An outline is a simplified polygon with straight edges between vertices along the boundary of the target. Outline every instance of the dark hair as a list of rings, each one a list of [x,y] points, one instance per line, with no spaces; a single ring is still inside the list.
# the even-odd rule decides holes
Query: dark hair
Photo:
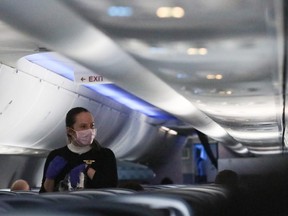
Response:
[[[76,117],[79,113],[86,112],[91,113],[88,110],[82,107],[76,107],[71,109],[70,109],[66,115],[66,117],[65,124],[66,122],[66,127],[68,127],[72,128],[73,125],[76,121]],[[93,147],[91,148],[98,149],[101,147],[99,143],[95,140],[94,139],[91,145]],[[67,134],[69,140],[70,142],[71,137],[68,133]]]
[[[231,170],[224,170],[220,171],[216,176],[215,181],[216,184],[220,184],[228,186],[237,186],[238,184],[238,174],[235,172]]]
[[[171,180],[169,177],[165,177],[161,180],[161,184],[173,184],[172,178]]]
[[[78,115],[80,113],[85,112],[89,112],[88,110],[82,107],[74,107],[76,108],[72,108],[71,111],[70,109],[66,115],[66,127],[72,127],[76,120],[76,115]]]

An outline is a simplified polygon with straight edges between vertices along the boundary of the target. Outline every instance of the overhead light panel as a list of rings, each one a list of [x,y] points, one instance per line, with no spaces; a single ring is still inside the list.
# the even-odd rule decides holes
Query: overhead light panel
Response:
[[[193,48],[188,48],[187,50],[187,54],[190,55],[206,55],[208,52],[207,48],[195,48],[191,47]]]
[[[219,74],[208,74],[207,76],[206,74],[206,79],[213,80],[218,79],[216,80],[221,80],[223,77],[223,75]]]
[[[185,14],[185,12],[183,8],[181,7],[161,7],[157,9],[156,14],[159,18],[182,18]]]

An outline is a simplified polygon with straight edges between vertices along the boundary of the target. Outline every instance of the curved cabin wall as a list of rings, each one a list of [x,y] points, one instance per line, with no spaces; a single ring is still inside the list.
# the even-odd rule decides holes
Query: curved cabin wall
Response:
[[[3,189],[9,188],[16,179],[23,179],[27,180],[32,188],[35,188],[40,187],[43,172],[43,168],[45,160],[45,157],[41,156],[25,155],[11,155],[1,154],[0,157],[0,190]]]
[[[167,136],[167,134],[161,130],[159,122],[163,123],[168,120],[160,121],[130,109],[123,105],[116,102],[70,80],[32,63],[27,62],[18,70],[2,64],[0,74],[0,150],[1,174],[5,182],[0,182],[0,187],[8,187],[13,179],[20,178],[25,178],[35,186],[39,186],[42,175],[42,168],[45,156],[51,150],[66,145],[67,143],[65,132],[65,115],[70,108],[78,106],[82,106],[94,113],[96,126],[98,130],[96,139],[103,145],[112,149],[118,159],[133,161],[138,162],[140,161],[148,165],[153,161],[152,156],[156,156],[160,158],[167,153],[167,148],[172,146],[175,142],[175,138]]]
[[[88,109],[95,115],[96,121],[96,126],[99,130],[98,137],[100,142],[105,141],[109,138],[112,131],[118,131],[126,121],[130,111],[126,108],[106,99],[106,103],[110,106],[105,105],[103,98],[90,90],[49,71],[38,66],[34,65],[30,66],[29,71],[25,73],[3,65],[1,66],[0,95],[0,130],[1,128],[0,141],[0,145],[17,146],[36,149],[43,149],[50,150],[62,146],[66,144],[65,125],[65,115],[70,108],[78,106],[82,106]],[[109,124],[109,130],[104,131],[100,123],[107,127]]]

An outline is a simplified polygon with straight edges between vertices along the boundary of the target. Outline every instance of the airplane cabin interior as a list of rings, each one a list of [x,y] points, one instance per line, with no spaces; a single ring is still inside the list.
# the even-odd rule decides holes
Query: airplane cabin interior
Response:
[[[154,216],[265,215],[287,215],[288,185],[288,162],[287,157],[288,139],[286,122],[288,8],[286,0],[161,0],[157,1],[101,0],[24,0],[0,0],[0,203],[0,215],[41,215],[46,210],[48,215],[117,215]],[[67,145],[65,118],[67,112],[74,107],[85,107],[95,117],[96,139],[101,145],[112,150],[117,158],[118,183],[135,182],[142,185],[144,192],[114,188],[64,193],[38,194],[43,174],[43,168],[47,155],[53,150]],[[241,189],[234,191],[215,184],[215,178],[222,170],[234,170],[238,175]],[[16,179],[26,179],[31,186],[30,197],[27,192],[13,192],[14,199],[1,195],[13,193],[8,189]],[[45,207],[48,203],[55,205],[55,210]],[[161,184],[166,177],[172,180],[167,184]],[[68,205],[60,206],[64,200]],[[37,201],[33,196],[42,197]],[[94,206],[95,199],[100,199]]]

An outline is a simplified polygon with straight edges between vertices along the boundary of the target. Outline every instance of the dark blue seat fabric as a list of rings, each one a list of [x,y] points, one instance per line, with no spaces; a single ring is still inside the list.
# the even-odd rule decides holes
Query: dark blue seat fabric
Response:
[[[90,189],[85,189],[87,190],[82,190],[74,191],[70,192],[70,194],[75,196],[82,197],[89,199],[96,199],[98,200],[102,198],[102,197],[111,196],[116,196],[117,194],[113,192],[109,191],[101,190],[94,189],[96,190]]]
[[[93,215],[96,213],[101,215],[110,216],[166,216],[162,214],[162,213],[147,206],[141,205],[132,204],[128,205],[123,205],[123,203],[119,203],[106,201],[96,200],[89,200],[86,202],[82,202],[77,205],[70,206],[66,205],[59,206],[57,209],[61,212],[72,212],[77,213],[80,215]]]
[[[3,196],[17,196],[17,193],[12,191],[0,191],[0,198]]]
[[[36,196],[34,195],[38,196],[40,194],[38,192],[32,191],[15,191],[15,193],[19,196],[31,196],[29,195]]]
[[[192,216],[194,215],[193,210],[188,204],[185,200],[180,197],[166,195],[155,193],[146,192],[148,193],[139,192],[141,193],[137,193],[130,195],[123,195],[115,197],[107,197],[102,200],[104,201],[121,204],[125,206],[136,205],[144,206],[143,205],[147,206],[152,209],[157,210],[163,214],[167,215],[182,216]]]
[[[77,196],[72,194],[68,192],[53,192],[51,193],[42,193],[38,196],[43,200],[52,201],[50,202],[57,203],[64,203],[62,202],[76,203],[84,201],[86,201],[88,198],[84,196]]]
[[[186,186],[182,185],[173,187],[156,187],[152,190],[138,192],[120,188],[92,189],[88,189],[68,192],[38,193],[21,192],[17,193],[7,191],[0,196],[0,212],[9,213],[14,212],[16,216],[19,213],[27,213],[36,214],[42,211],[52,215],[92,215],[107,216],[111,215],[115,216],[119,215],[140,216],[194,216],[219,216],[228,215],[226,209],[229,209],[229,193],[225,188],[215,185],[204,185],[198,186],[188,185]],[[51,208],[55,209],[52,212]]]

